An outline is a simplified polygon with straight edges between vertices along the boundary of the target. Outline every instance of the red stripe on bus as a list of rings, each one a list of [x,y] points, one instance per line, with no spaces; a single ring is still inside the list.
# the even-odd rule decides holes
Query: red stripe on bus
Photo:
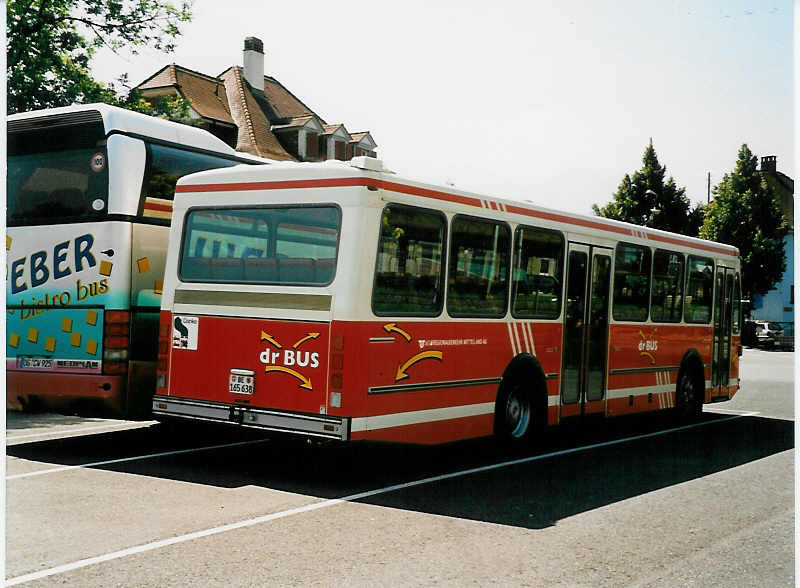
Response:
[[[172,206],[168,205],[157,204],[151,203],[146,203],[144,207],[145,210],[152,210],[157,211],[172,212],[173,208]]]
[[[219,192],[285,189],[331,187],[350,187],[359,186],[380,188],[405,194],[447,201],[479,208],[483,207],[480,199],[409,185],[363,177],[296,180],[218,184],[180,185],[176,186],[175,193]],[[638,232],[652,240],[700,249],[727,255],[739,256],[738,251],[732,251],[714,246],[694,243],[623,227],[618,227],[600,222],[575,218],[567,215],[535,210],[508,204],[505,212],[625,235],[639,237]],[[486,201],[489,207],[494,210],[493,201]]]

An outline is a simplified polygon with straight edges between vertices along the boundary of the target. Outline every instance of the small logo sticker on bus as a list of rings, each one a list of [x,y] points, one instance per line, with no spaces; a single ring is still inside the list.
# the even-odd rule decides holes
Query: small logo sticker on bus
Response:
[[[103,153],[97,151],[91,158],[90,166],[92,170],[96,173],[102,172],[105,167],[105,157]]]
[[[197,343],[199,327],[199,321],[198,317],[184,316],[175,316],[173,320],[173,349],[197,350]]]

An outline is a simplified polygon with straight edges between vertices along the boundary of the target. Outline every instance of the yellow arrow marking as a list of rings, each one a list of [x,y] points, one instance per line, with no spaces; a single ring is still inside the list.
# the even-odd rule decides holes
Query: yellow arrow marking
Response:
[[[312,384],[310,379],[304,376],[296,371],[286,367],[282,366],[265,366],[265,373],[274,372],[282,372],[290,375],[296,378],[302,382],[298,387],[309,390],[313,390]]]
[[[296,349],[306,341],[311,339],[315,339],[319,337],[320,333],[315,333],[309,332],[306,336],[302,338],[293,345],[293,348]]]
[[[264,331],[262,329],[261,334],[261,341],[267,341],[272,344],[279,349],[283,347],[270,335]]]
[[[649,352],[640,352],[640,356],[645,356],[650,358],[651,362],[651,364],[655,364],[655,357]]]
[[[430,350],[432,351],[425,351],[415,355],[405,362],[405,363],[398,367],[395,380],[396,382],[409,377],[410,376],[405,371],[414,364],[425,359],[436,359],[442,362],[443,355],[441,351]]]
[[[411,336],[406,332],[396,326],[396,323],[389,323],[385,325],[384,324],[383,329],[388,333],[396,332],[406,339],[407,341],[411,341]]]

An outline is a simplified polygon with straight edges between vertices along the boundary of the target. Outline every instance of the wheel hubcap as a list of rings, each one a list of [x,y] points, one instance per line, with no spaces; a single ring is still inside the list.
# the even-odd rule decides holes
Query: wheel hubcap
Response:
[[[515,390],[510,393],[506,406],[506,421],[510,435],[514,438],[519,438],[525,435],[528,429],[530,422],[530,405],[526,397],[520,394],[519,390]]]

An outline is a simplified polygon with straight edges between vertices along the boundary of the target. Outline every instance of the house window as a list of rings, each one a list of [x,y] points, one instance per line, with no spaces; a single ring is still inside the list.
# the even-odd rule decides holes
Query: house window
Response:
[[[346,144],[341,141],[335,141],[335,158],[338,160],[345,160],[346,152]]]
[[[318,158],[319,154],[319,148],[318,133],[310,132],[306,131],[306,158]]]

